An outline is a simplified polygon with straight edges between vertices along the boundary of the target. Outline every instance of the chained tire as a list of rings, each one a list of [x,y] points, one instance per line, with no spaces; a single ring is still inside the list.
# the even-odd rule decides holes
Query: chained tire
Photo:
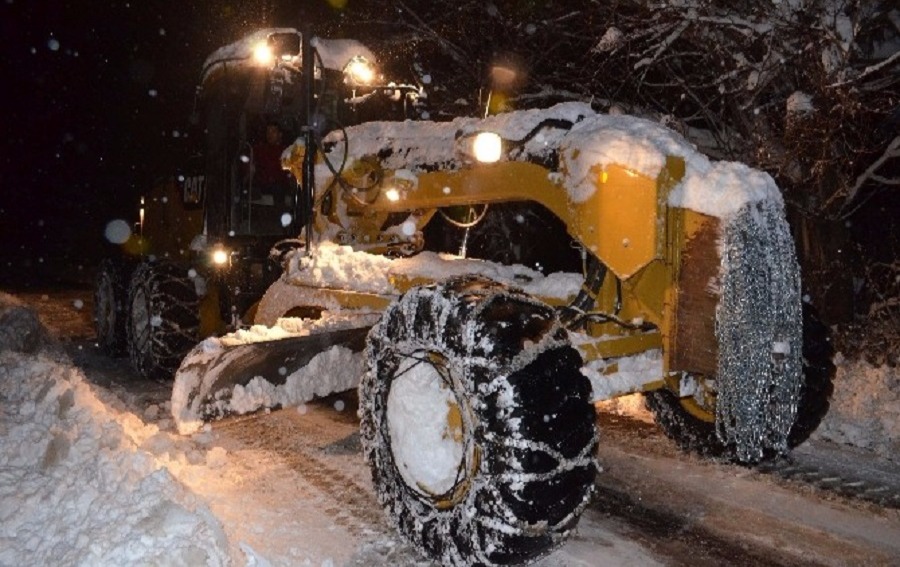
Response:
[[[579,372],[582,362],[550,307],[522,293],[482,278],[469,277],[412,289],[389,307],[369,335],[367,347],[368,370],[360,385],[361,438],[378,498],[394,526],[426,555],[444,565],[504,565],[528,562],[550,552],[570,534],[592,495],[597,437],[590,382]]]
[[[127,337],[126,332],[128,290],[129,266],[122,262],[108,258],[101,261],[95,278],[93,316],[98,346],[102,352],[110,356],[121,356],[126,354]]]
[[[129,355],[133,366],[144,377],[156,380],[167,380],[172,378],[182,359],[199,340],[199,302],[193,281],[189,277],[185,269],[163,262],[144,262],[137,267],[132,276],[129,291],[129,315],[127,327],[127,335]]]
[[[821,422],[828,410],[830,397],[833,391],[833,379],[835,368],[832,362],[833,348],[829,340],[828,329],[818,318],[813,307],[803,303],[803,380],[801,384],[796,417],[788,435],[788,447],[793,448],[807,440]],[[644,394],[646,406],[652,413],[657,424],[682,450],[713,458],[717,458],[733,462],[740,462],[733,446],[722,443],[717,434],[714,419],[714,409],[710,409],[708,415],[697,415],[704,410],[696,407],[691,408],[670,390],[664,388]]]

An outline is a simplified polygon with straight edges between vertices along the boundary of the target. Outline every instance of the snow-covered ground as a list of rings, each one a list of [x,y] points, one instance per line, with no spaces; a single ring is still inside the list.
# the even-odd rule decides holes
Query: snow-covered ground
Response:
[[[109,393],[91,387],[62,351],[39,340],[25,346],[19,338],[39,328],[34,313],[12,304],[9,297],[0,295],[0,317],[5,331],[0,339],[0,554],[1,565],[126,565],[130,564],[225,565],[229,559],[224,531],[209,509],[178,481],[161,460],[148,450],[157,438],[159,426],[144,423],[141,418],[116,407],[121,405]],[[195,459],[206,463],[217,456],[212,451]]]
[[[272,422],[252,427],[253,420],[184,437],[177,435],[164,401],[136,411],[108,389],[89,381],[51,337],[56,331],[42,327],[32,310],[10,296],[0,293],[0,565],[136,565],[428,565],[387,527],[374,498],[355,436],[356,418],[340,399],[325,410],[346,414],[331,430],[321,429],[314,408],[304,406],[270,415]],[[839,359],[831,411],[815,437],[864,448],[884,459],[896,458],[900,428],[897,370]],[[646,546],[629,541],[590,512],[577,537],[541,565],[651,565],[658,561]],[[608,410],[646,417],[635,396],[607,404]],[[591,541],[606,544],[601,564],[589,559],[598,557]],[[311,446],[290,433],[296,428],[312,435]],[[70,310],[85,319],[85,303],[76,299]],[[305,473],[301,480],[291,472],[295,469]],[[283,442],[283,451],[268,448]],[[639,463],[628,456],[621,463]],[[642,459],[643,467],[658,466]],[[284,432],[279,442],[274,430]]]
[[[826,419],[813,435],[813,439],[820,439],[853,446],[870,451],[882,458],[900,464],[900,368],[885,365],[876,367],[864,361],[846,360],[839,353],[835,358],[837,370],[834,380],[834,393]]]
[[[885,365],[874,366],[864,361],[848,360],[838,353],[835,358],[834,392],[830,400],[830,407],[822,422],[809,438],[858,448],[870,452],[878,458],[900,465],[900,368]],[[654,418],[645,407],[640,393],[621,397],[599,404],[604,411],[628,416],[652,423]]]
[[[302,405],[258,419],[208,427],[188,437],[179,435],[169,412],[168,393],[162,384],[158,403],[125,403],[116,393],[89,380],[53,338],[53,327],[80,323],[52,318],[49,333],[41,326],[34,311],[0,291],[0,400],[0,565],[246,565],[250,566],[431,565],[390,529],[375,498],[359,445],[357,420],[350,401],[336,400],[324,408]],[[604,528],[598,526],[587,530],[608,542],[613,564],[655,564],[649,552]],[[583,558],[591,548],[576,544],[539,563],[548,566],[586,565]],[[77,299],[69,312],[87,309],[85,302]],[[80,312],[71,318],[85,320],[87,315]]]

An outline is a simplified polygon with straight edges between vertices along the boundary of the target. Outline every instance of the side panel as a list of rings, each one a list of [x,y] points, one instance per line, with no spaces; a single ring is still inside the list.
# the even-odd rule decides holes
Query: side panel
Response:
[[[344,176],[355,186],[368,188],[365,196],[345,195],[339,208],[329,214],[329,221],[339,223],[347,231],[367,223],[366,219],[383,213],[405,212],[463,205],[529,200],[539,203],[556,215],[568,228],[570,235],[592,252],[623,281],[664,254],[665,204],[669,190],[684,174],[684,162],[677,158],[670,158],[657,179],[651,178],[617,165],[610,165],[592,172],[594,191],[584,201],[576,201],[570,196],[559,175],[537,164],[525,162],[506,162],[453,171],[436,171],[417,174],[413,179],[410,173],[382,170],[376,160],[362,160],[349,165]],[[374,233],[368,239],[378,238]]]
[[[667,366],[669,370],[676,370],[715,376],[717,369],[718,348],[715,333],[716,311],[720,298],[719,280],[721,261],[718,245],[721,227],[718,219],[689,210],[673,209],[669,213],[671,230],[670,246],[676,283],[669,292],[670,308],[667,312],[666,337]]]
[[[141,236],[145,244],[145,254],[168,258],[174,261],[188,261],[191,256],[190,245],[194,237],[201,233],[203,224],[203,210],[196,201],[199,192],[202,201],[203,180],[202,176],[182,176],[180,181],[174,177],[169,177],[159,182],[144,199],[144,217]]]

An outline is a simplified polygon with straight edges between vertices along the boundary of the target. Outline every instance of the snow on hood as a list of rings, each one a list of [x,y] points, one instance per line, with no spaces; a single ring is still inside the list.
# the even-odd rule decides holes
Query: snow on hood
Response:
[[[682,157],[687,165],[683,181],[670,193],[669,205],[690,208],[706,214],[725,218],[732,215],[748,203],[763,199],[773,199],[780,202],[780,192],[771,177],[737,162],[712,162],[676,132],[658,123],[631,116],[598,114],[587,103],[565,102],[548,108],[515,111],[484,118],[461,117],[448,122],[372,122],[346,128],[348,160],[357,160],[367,156],[379,156],[383,167],[392,170],[409,170],[415,173],[433,169],[456,170],[473,161],[465,144],[469,138],[480,131],[492,131],[501,136],[510,147],[502,159],[513,161],[540,161],[554,154],[559,157],[560,171],[551,178],[561,184],[572,202],[580,203],[591,197],[595,190],[596,168],[617,165],[655,179],[665,164],[667,156]],[[343,132],[334,132],[325,137],[325,143],[334,142],[327,157],[331,163],[341,163],[344,151]],[[323,165],[317,177],[322,188],[329,183],[329,176]]]
[[[737,162],[712,162],[705,158],[692,160],[684,179],[670,193],[668,202],[672,206],[694,210],[705,214],[722,218],[728,218],[735,214],[746,204],[767,200],[771,200],[783,207],[783,197],[773,178],[767,173]]]
[[[481,275],[503,284],[523,289],[527,293],[543,298],[570,299],[577,294],[583,282],[583,277],[579,274],[558,272],[545,276],[539,272],[521,265],[509,266],[484,260],[464,259],[454,255],[423,252],[413,257],[394,259],[354,250],[350,247],[326,241],[313,246],[310,255],[295,254],[288,263],[285,279],[292,284],[329,287],[377,294],[396,295],[400,293],[392,282],[397,277],[442,280],[461,275]]]

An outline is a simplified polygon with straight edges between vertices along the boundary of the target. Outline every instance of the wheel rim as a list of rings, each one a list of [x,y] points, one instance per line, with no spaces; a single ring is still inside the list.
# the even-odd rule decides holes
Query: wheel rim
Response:
[[[708,381],[704,376],[698,375],[691,375],[691,378],[697,382],[695,393],[685,397],[679,397],[679,403],[685,411],[694,417],[702,421],[710,423],[715,423],[716,419],[716,393],[712,382]],[[673,392],[677,397],[679,390],[678,382],[673,385]]]
[[[401,477],[408,486],[420,496],[432,501],[440,508],[452,506],[464,496],[468,487],[468,479],[476,461],[476,451],[470,442],[472,420],[466,405],[454,394],[453,379],[440,355],[418,351],[402,361],[393,378],[387,400],[386,418],[392,454]]]

